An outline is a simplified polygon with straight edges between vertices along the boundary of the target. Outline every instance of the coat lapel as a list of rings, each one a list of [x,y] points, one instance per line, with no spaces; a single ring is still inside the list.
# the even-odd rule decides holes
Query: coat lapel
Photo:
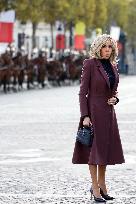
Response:
[[[98,60],[96,60],[98,69],[99,69],[102,75],[106,81],[109,88],[110,88],[110,84],[109,79],[106,72],[105,71],[100,61]]]

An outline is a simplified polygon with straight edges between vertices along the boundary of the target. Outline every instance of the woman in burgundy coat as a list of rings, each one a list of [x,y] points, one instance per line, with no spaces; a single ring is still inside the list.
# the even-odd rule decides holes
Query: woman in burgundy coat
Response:
[[[90,190],[91,194],[94,198],[96,202],[106,202],[106,200],[113,200],[114,198],[108,195],[105,180],[106,166],[124,163],[124,159],[116,117],[114,106],[120,101],[117,97],[117,88],[119,81],[119,75],[117,70],[116,59],[118,52],[116,43],[110,35],[104,34],[98,36],[94,41],[91,46],[90,53],[91,58],[84,61],[83,65],[80,88],[79,97],[81,117],[80,120],[79,127],[93,125],[94,133],[93,143],[91,148],[83,145],[77,141],[75,145],[72,162],[75,164],[88,164],[92,180],[92,186]]]

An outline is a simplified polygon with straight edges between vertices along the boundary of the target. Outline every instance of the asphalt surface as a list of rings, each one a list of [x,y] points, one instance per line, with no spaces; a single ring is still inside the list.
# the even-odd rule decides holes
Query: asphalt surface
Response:
[[[39,89],[14,93],[4,94],[0,93],[0,204],[60,204],[66,203],[71,204],[90,204],[95,202],[90,200],[90,195],[89,190],[91,181],[87,165],[73,165],[71,161],[79,118],[79,107],[78,98],[79,84],[73,86]],[[120,204],[136,204],[136,104],[136,76],[120,77],[119,92],[120,103],[116,107],[116,111],[118,122],[126,163],[121,165],[108,166],[107,171],[107,182],[109,194],[117,198],[113,201],[107,203]]]

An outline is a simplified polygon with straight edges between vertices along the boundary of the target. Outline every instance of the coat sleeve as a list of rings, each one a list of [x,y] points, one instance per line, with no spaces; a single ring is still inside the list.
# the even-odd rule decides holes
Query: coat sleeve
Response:
[[[80,109],[81,117],[83,117],[87,115],[89,115],[88,106],[88,102],[87,95],[89,90],[89,86],[91,77],[91,66],[90,61],[91,60],[87,59],[85,61],[84,59],[83,65],[81,77],[80,89],[79,94],[79,99]]]
[[[116,99],[116,101],[115,105],[119,102],[118,93],[118,89],[117,91],[119,81],[119,77],[118,64],[117,66],[116,64],[115,69],[117,73],[117,80],[116,78],[117,82],[117,86],[113,93],[113,97],[117,98]]]

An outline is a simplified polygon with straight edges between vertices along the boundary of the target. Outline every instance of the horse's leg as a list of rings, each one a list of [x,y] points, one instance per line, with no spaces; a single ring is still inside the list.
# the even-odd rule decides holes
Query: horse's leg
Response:
[[[27,88],[29,91],[30,87],[30,83],[29,76],[28,74],[27,83]]]
[[[19,90],[23,89],[23,85],[24,77],[24,70],[21,70],[18,75],[18,88]]]
[[[41,71],[40,77],[41,81],[40,79],[42,88],[46,87],[45,86],[45,82],[44,84],[45,79],[45,75],[44,70],[42,73]]]
[[[13,85],[13,91],[16,92],[18,90],[16,89],[17,81],[16,76],[14,76]]]
[[[4,93],[7,93],[7,83],[6,76],[4,76],[3,81],[3,89]]]

